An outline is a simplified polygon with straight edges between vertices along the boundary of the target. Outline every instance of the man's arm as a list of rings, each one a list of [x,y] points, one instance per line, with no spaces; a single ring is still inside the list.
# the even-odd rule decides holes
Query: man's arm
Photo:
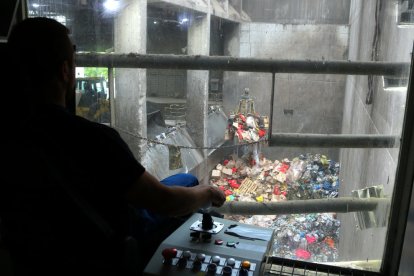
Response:
[[[201,207],[211,202],[213,206],[219,207],[224,203],[225,199],[224,193],[216,187],[208,185],[198,185],[194,187],[168,186],[164,185],[148,172],[144,172],[135,182],[127,192],[127,199],[129,203],[137,207],[144,208],[162,214],[173,216],[179,216],[188,214],[197,210]]]

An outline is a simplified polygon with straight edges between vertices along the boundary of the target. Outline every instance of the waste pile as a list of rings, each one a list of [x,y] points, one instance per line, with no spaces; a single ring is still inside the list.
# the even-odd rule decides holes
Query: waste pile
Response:
[[[287,159],[271,161],[260,154],[259,162],[254,162],[254,158],[251,154],[238,159],[235,155],[218,164],[211,174],[210,182],[225,192],[227,201],[276,202],[280,201],[331,198],[338,196],[339,182],[338,176],[340,167],[338,163],[321,154],[303,154],[291,160]],[[273,255],[288,258],[319,262],[328,262],[336,261],[338,257],[337,248],[340,225],[340,221],[336,219],[336,213],[322,213],[320,214],[305,214],[254,216],[231,215],[226,218],[241,222],[275,229],[275,236],[273,250]]]

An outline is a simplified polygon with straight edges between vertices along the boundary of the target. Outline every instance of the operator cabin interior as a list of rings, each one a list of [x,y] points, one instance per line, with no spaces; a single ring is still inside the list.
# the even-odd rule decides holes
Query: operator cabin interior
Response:
[[[191,172],[205,185],[218,185],[226,194],[226,204],[217,210],[224,218],[213,217],[210,226],[199,213],[192,217],[160,246],[145,271],[149,275],[194,275],[200,272],[209,275],[352,275],[411,275],[414,270],[411,233],[414,229],[414,204],[411,200],[414,165],[413,129],[414,107],[411,66],[414,34],[414,0],[165,0],[23,0],[19,1],[2,1],[2,46],[6,42],[11,24],[26,17],[48,17],[56,19],[71,30],[71,38],[77,47],[76,114],[117,129],[136,157],[151,173],[160,179],[178,172]],[[12,275],[6,248],[0,249],[0,275]],[[208,241],[200,244],[195,239]]]

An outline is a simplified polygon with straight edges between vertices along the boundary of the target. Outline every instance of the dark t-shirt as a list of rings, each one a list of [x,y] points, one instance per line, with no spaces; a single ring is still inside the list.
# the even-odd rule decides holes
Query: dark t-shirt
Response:
[[[88,272],[94,275],[111,275],[118,269],[123,260],[123,239],[130,234],[130,209],[125,198],[126,192],[134,182],[144,171],[142,165],[136,160],[126,144],[115,130],[104,125],[94,123],[69,113],[59,106],[46,106],[37,112],[16,132],[15,139],[10,139],[4,146],[8,163],[6,167],[8,173],[4,177],[0,189],[0,216],[5,229],[4,238],[15,260],[15,270],[21,274],[39,272],[44,274],[53,273],[58,275]],[[92,218],[96,213],[114,233],[109,238]]]

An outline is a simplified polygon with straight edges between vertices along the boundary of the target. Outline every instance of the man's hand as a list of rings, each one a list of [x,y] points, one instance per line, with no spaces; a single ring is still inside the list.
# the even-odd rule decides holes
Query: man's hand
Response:
[[[217,207],[219,207],[223,205],[226,200],[226,198],[224,192],[214,186],[208,186],[210,187],[211,195],[211,200],[212,206]]]
[[[225,201],[225,194],[216,187],[208,185],[199,185],[192,187],[170,186],[164,185],[148,172],[144,172],[137,180],[128,191],[126,196],[129,203],[139,208],[145,208],[154,212],[167,215],[174,216],[186,215],[193,212],[210,203],[216,207],[222,206]]]

